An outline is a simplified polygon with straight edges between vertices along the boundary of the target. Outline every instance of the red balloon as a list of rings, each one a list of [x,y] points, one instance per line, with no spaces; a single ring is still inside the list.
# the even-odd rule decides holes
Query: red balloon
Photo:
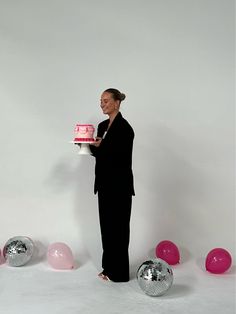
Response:
[[[171,265],[175,265],[175,264],[179,263],[180,259],[180,255],[178,247],[172,242],[168,240],[163,240],[157,245],[156,250],[156,255],[157,257],[162,259]]]
[[[205,263],[206,270],[212,273],[218,274],[223,273],[229,269],[231,265],[232,261],[232,259],[230,253],[226,250],[222,248],[217,248],[213,249],[208,253],[206,258]]]

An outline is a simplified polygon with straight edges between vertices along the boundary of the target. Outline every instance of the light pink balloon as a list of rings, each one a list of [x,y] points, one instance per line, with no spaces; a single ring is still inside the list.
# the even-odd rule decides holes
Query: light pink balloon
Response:
[[[231,265],[232,261],[232,259],[230,253],[226,250],[222,248],[214,248],[208,253],[206,258],[205,263],[206,270],[212,273],[219,274],[223,273],[229,269]]]
[[[49,245],[47,252],[47,258],[48,262],[53,268],[58,269],[70,269],[74,268],[74,260],[72,252],[68,245],[64,243],[60,242],[56,242]]]
[[[180,262],[180,255],[178,247],[172,242],[168,240],[164,240],[160,242],[159,243],[156,247],[156,256],[161,259],[162,259],[168,263],[170,265],[174,265]]]

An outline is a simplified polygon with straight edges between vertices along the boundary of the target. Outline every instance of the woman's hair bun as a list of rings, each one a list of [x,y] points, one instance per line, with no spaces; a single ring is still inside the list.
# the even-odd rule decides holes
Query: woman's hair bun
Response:
[[[120,93],[120,100],[123,101],[126,97],[127,96],[123,93]]]
[[[125,94],[120,92],[119,90],[113,88],[109,88],[104,91],[110,93],[111,93],[114,99],[115,100],[119,100],[120,102],[124,100],[126,97],[126,95]]]

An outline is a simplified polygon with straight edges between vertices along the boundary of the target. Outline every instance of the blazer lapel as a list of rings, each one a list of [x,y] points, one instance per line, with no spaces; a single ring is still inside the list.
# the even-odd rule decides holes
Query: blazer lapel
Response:
[[[105,139],[112,137],[112,135],[116,133],[117,132],[119,132],[119,125],[122,118],[122,114],[119,112],[116,116],[110,127],[107,131],[105,137],[104,135],[104,139],[107,138]]]

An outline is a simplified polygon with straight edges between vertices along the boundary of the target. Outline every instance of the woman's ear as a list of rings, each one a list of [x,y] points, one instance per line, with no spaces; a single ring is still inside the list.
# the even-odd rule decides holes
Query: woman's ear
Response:
[[[120,101],[118,100],[116,100],[115,109],[118,110],[120,106]]]

